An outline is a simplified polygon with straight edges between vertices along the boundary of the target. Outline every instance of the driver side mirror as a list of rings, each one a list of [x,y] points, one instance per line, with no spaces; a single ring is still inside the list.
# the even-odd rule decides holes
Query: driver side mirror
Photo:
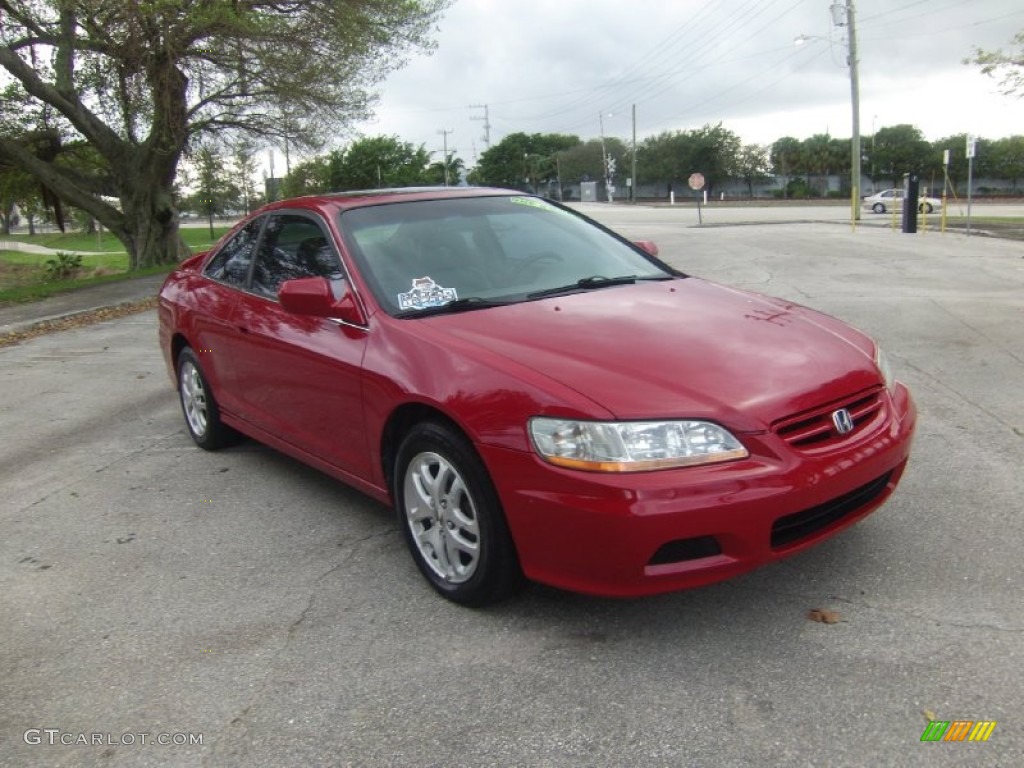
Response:
[[[366,319],[353,293],[347,280],[336,281],[341,288],[341,296],[335,299],[331,282],[325,277],[309,277],[288,280],[282,283],[279,289],[278,298],[282,306],[286,311],[296,314],[337,319],[348,323],[362,326],[366,324]]]

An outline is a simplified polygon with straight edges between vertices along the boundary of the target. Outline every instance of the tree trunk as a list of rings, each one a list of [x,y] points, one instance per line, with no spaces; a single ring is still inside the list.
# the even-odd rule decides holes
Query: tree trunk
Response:
[[[107,227],[124,245],[128,253],[130,270],[135,270],[162,264],[174,264],[190,255],[190,250],[180,238],[177,215],[173,207],[170,187],[162,188],[158,182],[147,184],[144,178],[132,187],[131,196],[122,196],[123,227]]]

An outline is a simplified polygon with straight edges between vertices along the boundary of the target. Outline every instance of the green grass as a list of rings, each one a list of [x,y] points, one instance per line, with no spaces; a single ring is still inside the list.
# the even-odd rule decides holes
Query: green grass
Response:
[[[42,271],[33,269],[28,265],[16,262],[7,262],[6,257],[12,252],[0,251],[0,305],[34,301],[89,286],[120,281],[136,277],[168,273],[175,265],[163,265],[142,269],[132,273],[125,271],[110,274],[90,275],[61,280],[48,281],[44,279]],[[20,257],[26,254],[14,253]]]
[[[0,236],[0,248],[5,240],[32,244],[55,250],[70,251],[83,251],[99,253],[124,253],[124,247],[120,241],[105,230],[100,234],[87,235],[80,233],[40,233],[35,235],[19,234]],[[211,241],[208,227],[191,227],[178,229],[182,238],[195,252],[209,247],[230,228],[221,226],[214,228],[214,237]]]
[[[87,286],[118,281],[135,277],[169,272],[174,265],[163,265],[132,272],[128,272],[128,257],[119,240],[105,232],[100,236],[75,233],[49,233],[33,235],[17,235],[0,238],[0,305],[33,301]],[[38,254],[3,249],[4,240],[34,244],[58,251],[89,251],[82,255],[82,267],[74,278],[61,280],[46,280],[45,262],[55,257],[51,254]],[[194,252],[206,251],[229,227],[214,227],[215,238],[211,241],[208,228],[184,228],[180,230],[182,238]]]
[[[164,265],[128,272],[128,255],[119,241],[105,231],[102,235],[86,235],[79,233],[48,233],[33,235],[16,235],[0,239],[0,305],[33,301],[88,286],[118,281],[134,277],[168,273],[174,265]],[[46,261],[53,258],[53,254],[37,254],[3,249],[4,240],[14,241],[42,246],[57,251],[88,251],[82,257],[82,266],[75,277],[62,280],[47,280],[45,270]],[[210,247],[229,228],[216,226],[214,240],[210,239],[209,228],[184,228],[180,230],[182,238],[195,253]]]
[[[83,269],[96,269],[101,268],[106,270],[127,271],[128,267],[128,258],[126,252],[116,253],[98,253],[82,255]],[[53,255],[31,253],[18,251],[0,250],[0,260],[8,264],[17,264],[41,267],[49,259],[54,259]]]

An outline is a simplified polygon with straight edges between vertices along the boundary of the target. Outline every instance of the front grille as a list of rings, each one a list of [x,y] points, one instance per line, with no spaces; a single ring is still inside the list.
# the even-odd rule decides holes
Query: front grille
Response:
[[[830,501],[803,511],[782,517],[776,520],[772,527],[771,536],[771,547],[775,549],[785,547],[809,536],[859,511],[873,501],[885,491],[892,473],[889,472],[873,481]]]
[[[804,450],[827,447],[854,437],[868,429],[883,416],[882,387],[878,387],[859,393],[844,400],[835,402],[779,420],[772,425],[773,431],[794,448]],[[836,429],[833,420],[833,414],[843,407],[848,411],[853,421],[853,431],[840,435]]]

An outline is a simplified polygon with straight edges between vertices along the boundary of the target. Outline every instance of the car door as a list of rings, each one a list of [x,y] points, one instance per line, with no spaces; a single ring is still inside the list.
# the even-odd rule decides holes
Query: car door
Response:
[[[261,429],[345,471],[367,478],[370,473],[361,396],[361,368],[368,330],[327,318],[295,315],[283,309],[277,299],[278,288],[285,280],[303,277],[325,277],[336,285],[346,279],[332,238],[323,221],[309,212],[280,211],[269,214],[255,258],[249,290],[238,297],[232,319],[241,340],[236,372],[247,419]]]
[[[248,223],[234,234],[208,262],[201,277],[192,281],[190,295],[193,306],[189,336],[203,368],[212,385],[220,407],[228,413],[240,414],[242,405],[236,383],[240,341],[238,329],[233,320],[236,303],[248,283],[253,258],[264,218],[259,218]]]

